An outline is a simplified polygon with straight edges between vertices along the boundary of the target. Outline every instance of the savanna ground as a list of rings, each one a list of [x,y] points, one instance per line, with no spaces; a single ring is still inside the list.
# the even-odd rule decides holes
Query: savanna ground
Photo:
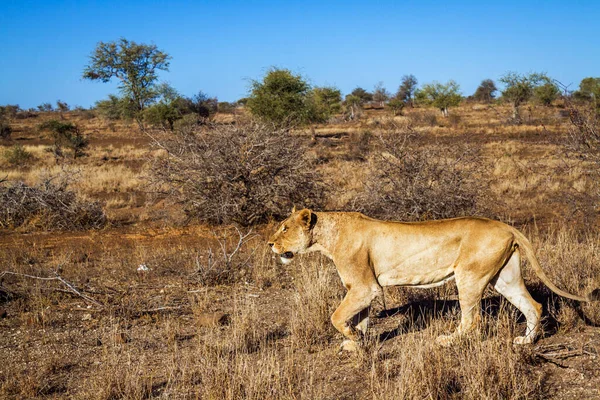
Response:
[[[56,115],[40,113],[37,117],[13,121],[13,136],[1,146],[22,145],[33,157],[19,167],[1,160],[0,176],[34,185],[50,176],[69,175],[71,189],[82,199],[100,201],[110,223],[103,230],[49,232],[36,220],[15,229],[4,229],[0,236],[2,271],[12,272],[0,277],[0,397],[27,398],[135,399],[144,398],[263,399],[267,398],[338,399],[372,398],[433,399],[459,398],[514,399],[545,398],[572,399],[600,398],[600,305],[580,304],[557,297],[544,287],[527,266],[524,270],[529,290],[544,307],[543,335],[535,345],[514,347],[511,339],[525,330],[523,316],[491,289],[484,295],[482,328],[451,348],[435,346],[435,336],[453,330],[459,321],[455,284],[427,290],[385,289],[385,300],[372,311],[371,332],[360,354],[338,354],[341,338],[328,319],[345,293],[332,263],[318,255],[300,256],[289,266],[281,266],[265,244],[276,222],[246,228],[187,221],[181,207],[156,194],[146,181],[155,160],[165,152],[132,124],[103,121],[84,111],[62,115],[91,135],[86,157],[58,162],[46,149],[52,141],[35,127]],[[306,150],[316,158],[328,188],[332,188],[325,209],[353,209],[370,183],[365,172],[378,166],[370,156],[379,137],[407,131],[413,144],[432,157],[453,159],[457,153],[471,155],[465,166],[474,184],[466,194],[479,197],[476,211],[520,227],[531,238],[543,268],[559,287],[583,295],[600,285],[600,239],[597,204],[591,195],[599,189],[590,164],[565,147],[570,122],[555,108],[529,107],[522,125],[506,124],[509,108],[465,105],[443,119],[430,110],[410,109],[397,118],[377,110],[368,111],[360,121],[319,126],[312,132],[294,132],[312,139]],[[237,116],[217,116],[218,123],[230,123]]]

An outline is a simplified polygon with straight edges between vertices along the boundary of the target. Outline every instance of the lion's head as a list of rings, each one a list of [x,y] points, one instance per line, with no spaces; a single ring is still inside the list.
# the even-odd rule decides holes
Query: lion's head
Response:
[[[295,254],[304,252],[311,245],[312,237],[312,228],[316,219],[316,215],[307,209],[296,211],[292,211],[292,213],[287,219],[282,222],[277,230],[271,237],[268,243],[274,252],[280,256],[282,263],[287,264],[291,262]]]

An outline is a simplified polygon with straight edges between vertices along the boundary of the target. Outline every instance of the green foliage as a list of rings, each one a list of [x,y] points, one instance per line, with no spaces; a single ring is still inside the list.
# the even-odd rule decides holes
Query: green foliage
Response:
[[[117,41],[105,43],[99,42],[90,57],[90,64],[85,67],[83,74],[83,79],[97,80],[108,82],[113,78],[117,78],[120,82],[119,87],[123,96],[133,102],[136,118],[140,121],[142,111],[153,102],[157,96],[156,85],[158,70],[168,71],[170,56],[158,49],[156,45],[141,44],[122,38]]]
[[[121,119],[130,120],[134,118],[136,111],[132,100],[125,97],[120,97],[110,94],[107,100],[96,101],[95,108],[99,115],[104,118],[110,120],[117,120]]]
[[[143,115],[145,121],[156,127],[172,130],[174,129],[174,123],[183,116],[183,112],[185,108],[185,101],[173,87],[166,83],[162,83],[156,87],[156,91],[160,98],[158,102],[144,110]]]
[[[404,108],[406,104],[404,101],[397,97],[394,97],[387,103],[387,107],[392,110],[393,114],[396,115],[402,114],[401,113]]]
[[[16,118],[18,113],[23,110],[18,106],[20,105],[10,105],[8,104],[4,106],[0,106],[0,119],[5,118],[5,119]]]
[[[558,98],[560,92],[557,86],[550,82],[545,83],[534,88],[534,95],[537,101],[546,106],[550,106],[554,100]]]
[[[21,167],[25,165],[29,161],[33,159],[33,155],[28,151],[20,144],[15,145],[10,147],[5,150],[4,151],[3,155],[6,161],[12,166],[17,167]]]
[[[54,140],[55,154],[59,155],[63,153],[61,150],[63,146],[69,148],[73,153],[73,158],[85,155],[84,151],[89,143],[89,139],[81,132],[77,126],[69,122],[63,122],[56,120],[50,120],[43,123],[39,126],[39,131],[47,131],[51,133]]]
[[[579,86],[579,90],[574,93],[574,97],[581,99],[593,102],[595,108],[600,110],[600,78],[588,77],[581,81]]]
[[[68,104],[67,103],[60,100],[57,100],[56,105],[57,105],[56,110],[57,110],[62,113],[62,112],[66,112],[70,110],[70,108]]]
[[[361,110],[361,105],[363,104],[363,100],[357,95],[350,94],[345,97],[344,105],[346,113],[348,118],[352,120],[356,118],[359,114]]]
[[[53,107],[51,103],[43,103],[39,105],[38,104],[37,108],[39,111],[44,112],[50,112],[54,111]]]
[[[262,120],[279,126],[302,125],[315,121],[318,117],[315,113],[314,102],[311,95],[311,86],[299,75],[293,74],[290,70],[284,69],[271,68],[264,77],[262,81],[253,81],[251,92],[246,105],[251,113],[256,117]]]
[[[223,101],[224,102],[218,102],[217,107],[219,113],[229,114],[234,113],[237,107],[237,104],[235,103]]]
[[[395,98],[407,104],[413,105],[414,97],[418,82],[417,78],[411,74],[409,75],[404,75],[402,78],[401,84],[399,87]]]
[[[451,107],[456,106],[461,102],[462,98],[460,91],[460,86],[455,81],[451,80],[444,84],[438,82],[434,82],[429,84],[425,84],[422,88],[417,90],[415,94],[416,101],[420,104],[436,107],[441,111],[444,116],[448,116],[448,108]]]
[[[155,127],[159,127],[173,131],[175,122],[182,117],[182,115],[175,105],[159,102],[152,105],[145,110],[143,116],[145,121]]]
[[[360,103],[363,104],[365,103],[373,100],[373,94],[368,92],[364,89],[360,87],[356,87],[350,94],[351,95],[359,98],[360,99]]]
[[[513,105],[513,114],[512,118],[515,123],[520,123],[519,106],[530,99],[534,94],[534,90],[539,84],[550,83],[550,79],[543,73],[531,73],[527,75],[519,74],[515,72],[508,72],[499,79],[506,86],[502,92],[502,97]]]
[[[321,122],[327,121],[331,116],[341,111],[341,91],[334,87],[315,87],[312,91],[311,95],[312,97],[314,108],[315,120]]]
[[[489,103],[493,101],[495,97],[495,94],[498,90],[493,80],[489,79],[484,79],[480,84],[473,95],[473,99],[480,102]]]

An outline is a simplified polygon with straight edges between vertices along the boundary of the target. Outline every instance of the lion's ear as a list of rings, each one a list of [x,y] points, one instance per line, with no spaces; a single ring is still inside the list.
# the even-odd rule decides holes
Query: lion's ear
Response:
[[[301,223],[308,227],[310,225],[311,221],[312,214],[311,210],[307,209],[302,209],[299,213],[297,218]]]

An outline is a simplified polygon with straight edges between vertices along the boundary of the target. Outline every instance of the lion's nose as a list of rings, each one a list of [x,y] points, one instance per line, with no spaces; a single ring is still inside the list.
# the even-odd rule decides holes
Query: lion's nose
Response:
[[[274,242],[270,242],[267,244],[271,247],[275,246],[274,245]]]

